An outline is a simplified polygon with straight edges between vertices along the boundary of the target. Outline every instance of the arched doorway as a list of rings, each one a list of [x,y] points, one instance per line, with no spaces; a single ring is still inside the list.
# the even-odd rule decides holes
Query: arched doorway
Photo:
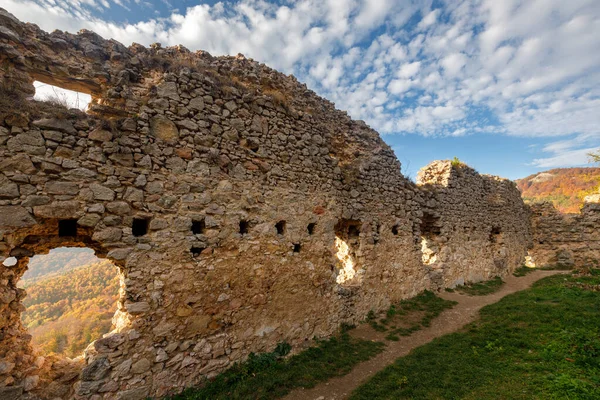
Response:
[[[110,260],[97,258],[92,249],[85,247],[58,247],[43,255],[36,255],[30,258],[27,270],[19,281],[19,287],[25,290],[27,294],[23,301],[25,308],[20,318],[32,338],[32,344],[38,353],[61,355],[71,358],[81,356],[88,345],[112,330],[112,318],[115,312],[118,298],[119,282],[118,272],[115,265]]]
[[[112,335],[112,323],[107,322],[111,314],[115,315],[114,320],[125,326],[128,320],[127,315],[123,310],[121,297],[124,292],[123,262],[107,258],[108,249],[92,238],[92,229],[78,225],[75,219],[42,219],[38,224],[12,232],[7,241],[10,245],[7,256],[0,265],[0,271],[6,282],[3,293],[7,299],[1,305],[0,332],[2,336],[0,349],[5,367],[9,368],[13,380],[19,383],[19,390],[47,398],[69,398],[73,393],[84,369],[90,361],[87,356],[90,343],[104,334]],[[118,282],[118,299],[110,312],[104,312],[104,323],[98,323],[95,330],[90,328],[89,333],[84,332],[71,341],[58,337],[54,347],[37,345],[24,321],[35,324],[32,319],[27,319],[27,293],[32,283],[39,282],[40,274],[26,275],[31,263],[36,264],[35,256],[48,255],[52,250],[65,248],[75,251],[91,253],[98,257],[99,267],[108,268],[103,276],[113,276]],[[73,308],[73,299],[86,301],[77,297],[77,291],[86,288],[93,288],[95,277],[90,270],[81,269],[82,278],[87,276],[88,281],[84,286],[58,273],[55,277],[63,287],[53,292],[71,292],[71,299],[51,299],[52,291],[37,290],[38,298],[46,296],[43,302],[62,304],[64,310],[85,312],[83,303]],[[47,304],[43,318],[50,320],[54,318],[48,310],[53,304]],[[59,321],[58,326],[67,327],[69,322]],[[110,291],[117,287],[108,285]]]

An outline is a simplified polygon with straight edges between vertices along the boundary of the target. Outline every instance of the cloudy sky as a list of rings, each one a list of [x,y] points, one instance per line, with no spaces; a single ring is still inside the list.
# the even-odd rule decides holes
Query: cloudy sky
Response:
[[[22,20],[35,23],[47,31],[57,29],[73,32],[86,28],[126,44],[159,42],[165,45],[182,44],[192,50],[203,49],[214,55],[241,53],[295,76],[356,119],[362,119],[380,132],[402,161],[405,173],[412,175],[431,160],[458,157],[482,172],[517,178],[548,168],[587,165],[586,153],[600,147],[600,0],[448,0],[444,1],[396,0],[309,0],[272,2],[252,0],[229,1],[59,0],[2,0],[2,6]]]

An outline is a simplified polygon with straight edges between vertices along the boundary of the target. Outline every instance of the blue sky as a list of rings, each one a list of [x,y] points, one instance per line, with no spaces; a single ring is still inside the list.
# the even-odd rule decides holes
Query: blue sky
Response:
[[[147,45],[156,41],[166,45],[182,44],[192,50],[202,49],[216,55],[241,53],[296,77],[357,119],[362,119],[380,132],[402,162],[404,172],[413,177],[418,169],[435,159],[458,157],[481,172],[516,178],[550,168],[588,165],[586,153],[600,147],[600,0],[435,0],[307,0],[270,2],[255,0],[224,1],[62,0],[2,0],[2,6],[22,20],[32,22],[49,31],[58,29],[75,32],[82,28],[91,29],[106,38],[113,38],[127,45],[134,41]]]

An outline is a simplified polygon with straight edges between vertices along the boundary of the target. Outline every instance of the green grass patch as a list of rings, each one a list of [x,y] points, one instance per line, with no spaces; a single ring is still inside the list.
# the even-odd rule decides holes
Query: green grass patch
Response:
[[[281,397],[289,393],[292,389],[301,387],[310,388],[321,382],[333,377],[347,374],[356,364],[367,360],[382,351],[385,346],[383,343],[352,338],[347,332],[343,331],[340,335],[326,340],[318,341],[317,345],[289,358],[282,358],[290,348],[280,345],[274,352],[255,355],[251,354],[246,362],[237,364],[199,388],[191,388],[178,395],[170,398],[174,400],[252,399],[273,399]]]
[[[454,289],[462,294],[466,294],[472,296],[477,296],[488,295],[493,293],[499,290],[504,283],[500,277],[496,277],[494,278],[483,282],[467,284],[462,286],[458,286]]]
[[[444,336],[416,349],[377,374],[353,393],[351,400],[369,399],[560,399],[583,400],[600,399],[600,293],[590,289],[600,284],[600,276],[597,270],[585,276],[550,276],[539,281],[530,289],[507,296],[497,303],[484,307],[481,311],[480,319],[459,332]]]
[[[530,273],[536,270],[536,268],[530,268],[526,266],[522,266],[514,270],[513,275],[516,277],[521,277],[525,276]]]
[[[387,311],[384,318],[377,319],[374,313],[370,312],[367,317],[367,321],[373,329],[379,332],[389,332],[385,339],[393,341],[398,341],[400,336],[408,336],[414,332],[430,325],[431,321],[443,311],[454,306],[456,302],[443,299],[437,296],[433,292],[425,291],[412,299],[404,300],[390,307]]]

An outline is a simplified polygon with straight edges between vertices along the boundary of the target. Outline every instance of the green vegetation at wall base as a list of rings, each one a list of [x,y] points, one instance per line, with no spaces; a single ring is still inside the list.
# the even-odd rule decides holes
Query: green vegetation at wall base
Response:
[[[399,399],[467,399],[471,400],[502,399],[549,399],[600,400],[600,270],[593,270],[586,276],[557,275],[541,280],[530,289],[507,296],[498,303],[484,307],[481,311],[481,318],[459,332],[441,337],[415,350],[378,373],[351,395],[352,400]]]
[[[385,345],[383,343],[352,338],[346,331],[328,340],[318,341],[317,345],[289,358],[284,359],[277,349],[273,352],[250,356],[246,362],[235,365],[200,388],[191,388],[171,398],[173,400],[260,399],[273,399],[281,397],[296,388],[310,388],[321,382],[333,377],[347,374],[356,364],[369,359],[382,351]]]

